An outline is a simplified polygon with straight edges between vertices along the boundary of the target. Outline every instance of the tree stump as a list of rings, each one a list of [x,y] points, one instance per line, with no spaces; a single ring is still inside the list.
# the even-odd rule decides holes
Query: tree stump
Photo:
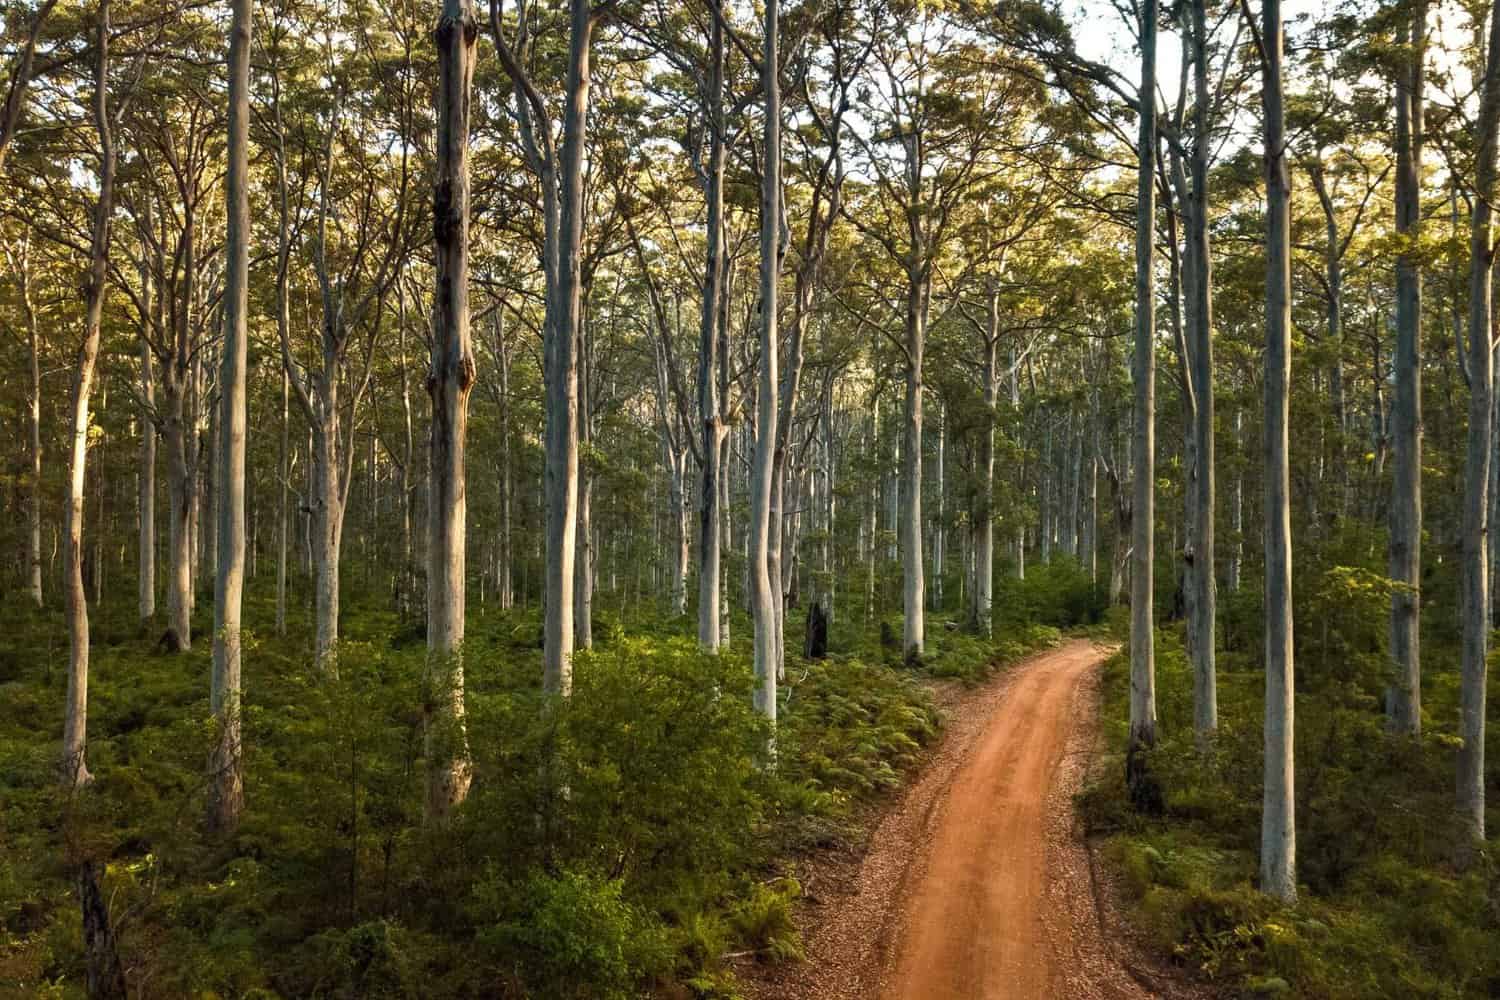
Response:
[[[826,659],[828,648],[828,618],[820,601],[814,600],[808,607],[803,655],[809,659]]]

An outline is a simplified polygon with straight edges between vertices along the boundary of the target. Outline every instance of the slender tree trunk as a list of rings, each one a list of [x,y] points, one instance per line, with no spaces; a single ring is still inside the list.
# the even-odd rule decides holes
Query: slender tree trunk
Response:
[[[322,384],[322,422],[313,428],[314,450],[313,460],[312,547],[315,575],[315,661],[326,676],[337,677],[336,651],[339,637],[341,539],[343,523],[343,492],[341,484],[337,398],[332,394],[331,374]]]
[[[575,641],[577,648],[592,649],[592,617],[594,578],[593,574],[595,557],[592,527],[592,458],[579,462],[578,515],[576,550],[574,569]],[[578,354],[579,437],[581,449],[586,452],[592,447],[591,350],[591,332],[586,309],[580,323]]]
[[[1187,626],[1194,670],[1194,732],[1200,743],[1212,736],[1218,726],[1215,648],[1216,615],[1215,542],[1216,485],[1215,476],[1215,417],[1212,327],[1212,266],[1208,220],[1208,162],[1211,140],[1208,118],[1211,104],[1209,88],[1207,0],[1190,0],[1194,87],[1193,146],[1189,163],[1192,183],[1187,224],[1187,244],[1192,265],[1188,272],[1187,339],[1190,345],[1189,368],[1194,400],[1193,418],[1194,460],[1189,473],[1192,533],[1188,555],[1192,570],[1189,583],[1194,592],[1190,604],[1194,611]]]
[[[84,518],[84,492],[88,442],[89,408],[101,338],[103,304],[105,295],[116,158],[108,100],[108,77],[110,29],[110,0],[100,0],[95,48],[93,118],[99,141],[98,194],[94,210],[89,271],[85,291],[84,337],[78,352],[72,391],[68,498],[64,513],[64,553],[66,612],[69,628],[69,663],[61,770],[64,786],[83,785],[93,780],[86,764],[88,675],[89,669],[89,620],[82,571],[82,533]]]
[[[431,398],[430,479],[428,569],[428,672],[424,719],[424,744],[427,761],[427,815],[440,820],[466,797],[471,777],[464,727],[464,687],[462,649],[465,623],[466,527],[465,449],[468,403],[477,372],[471,341],[468,281],[470,208],[469,155],[470,96],[478,27],[472,0],[444,0],[434,38],[438,52],[436,181],[434,191],[435,272],[433,339],[428,387]]]
[[[1154,581],[1155,371],[1154,344],[1154,295],[1152,275],[1155,226],[1154,160],[1157,143],[1156,116],[1156,21],[1154,5],[1146,9],[1140,19],[1141,70],[1135,268],[1134,394],[1133,561],[1131,572],[1131,615],[1130,658],[1131,666],[1130,745],[1132,752],[1156,744],[1153,593]]]
[[[1244,522],[1243,518],[1244,496],[1244,475],[1241,462],[1235,469],[1231,492],[1230,511],[1231,544],[1226,567],[1226,586],[1231,593],[1238,593],[1241,584]],[[1237,407],[1233,419],[1233,431],[1237,452],[1243,456],[1243,410]]]
[[[39,325],[31,295],[29,245],[18,268],[21,296],[27,329],[29,362],[29,382],[27,404],[29,443],[29,495],[27,507],[27,574],[30,597],[36,607],[41,608],[44,602],[41,545],[42,474],[40,340]]]
[[[143,405],[137,491],[138,523],[137,541],[138,585],[138,616],[143,628],[155,617],[155,559],[156,539],[155,526],[156,452],[155,397],[152,358],[149,345],[143,340],[140,346],[141,395]],[[150,291],[147,283],[145,293],[149,299]]]
[[[495,331],[499,381],[498,394],[500,409],[500,520],[499,557],[497,561],[498,600],[502,610],[510,610],[514,605],[513,569],[512,512],[513,496],[510,412],[510,355],[501,321],[501,311],[498,307],[495,312]]]
[[[217,450],[218,498],[217,561],[211,705],[218,731],[210,763],[210,826],[222,833],[236,828],[243,805],[240,708],[241,688],[241,610],[245,568],[246,524],[245,472],[247,417],[248,284],[250,224],[248,187],[250,52],[253,19],[252,0],[233,0],[228,63],[229,82],[225,317],[220,388],[220,438]]]
[[[289,406],[289,380],[284,368],[281,373],[280,433],[280,447],[279,466],[280,474],[277,537],[278,556],[277,561],[275,627],[276,634],[283,637],[286,633],[286,609],[289,545],[289,501],[291,465]]]
[[[1493,406],[1492,278],[1494,259],[1492,220],[1497,184],[1497,137],[1500,133],[1500,17],[1492,10],[1481,104],[1476,124],[1477,142],[1474,197],[1471,217],[1468,336],[1468,363],[1470,390],[1464,494],[1462,593],[1462,666],[1460,735],[1462,739],[1457,765],[1458,807],[1470,834],[1478,843],[1485,838],[1485,743],[1490,586],[1488,560],[1490,464],[1492,460],[1491,413]]]
[[[548,480],[546,602],[544,637],[544,688],[549,694],[567,697],[571,692],[574,633],[574,567],[577,539],[579,447],[578,351],[583,217],[585,208],[582,176],[589,100],[591,39],[594,21],[591,0],[570,0],[570,28],[564,116],[564,133],[559,166],[559,214],[556,281],[553,302],[548,305],[548,336],[551,359],[547,389],[546,475]]]
[[[946,498],[944,484],[945,475],[946,415],[945,406],[940,403],[938,414],[938,438],[935,459],[934,485],[936,492],[936,516],[933,523],[933,594],[932,603],[934,610],[941,611],[943,604],[943,582],[945,549],[944,542],[945,538]]]
[[[1294,666],[1289,461],[1289,388],[1291,363],[1290,176],[1287,162],[1283,96],[1283,33],[1280,0],[1264,0],[1263,42],[1266,52],[1263,89],[1267,194],[1267,318],[1265,364],[1265,671],[1264,782],[1260,873],[1260,889],[1289,903],[1297,896],[1294,743]]]
[[[168,630],[174,635],[178,648],[189,649],[191,643],[192,541],[191,522],[195,487],[188,460],[188,432],[182,370],[170,361],[163,368],[163,386],[166,402],[163,436],[167,451],[169,515],[168,536],[169,557],[168,604]]]
[[[908,265],[908,292],[905,339],[906,361],[901,473],[902,504],[899,513],[899,541],[903,572],[904,654],[911,661],[923,656],[925,636],[925,584],[922,536],[922,474],[923,356],[926,334],[928,286],[915,253]]]
[[[985,347],[983,378],[984,425],[978,439],[979,449],[977,468],[980,477],[978,509],[975,514],[973,535],[974,561],[974,620],[979,633],[987,637],[992,635],[994,562],[995,446],[999,388],[998,351],[999,298],[997,289],[992,286],[987,297],[987,328],[984,339]]]
[[[720,461],[724,433],[717,377],[720,315],[724,269],[724,210],[725,118],[723,88],[725,59],[723,31],[718,10],[712,20],[708,52],[708,157],[704,167],[706,210],[706,257],[701,315],[699,365],[697,393],[701,428],[702,481],[699,499],[700,517],[698,640],[703,649],[717,652],[723,640],[721,633],[722,543],[720,480],[727,474]]]
[[[1397,256],[1395,386],[1391,413],[1392,483],[1389,531],[1390,539],[1389,576],[1401,586],[1391,596],[1391,651],[1397,670],[1388,694],[1388,716],[1394,730],[1416,736],[1421,730],[1420,613],[1422,499],[1421,495],[1422,450],[1420,349],[1422,282],[1416,251],[1403,242]],[[1420,182],[1423,109],[1422,86],[1426,23],[1425,0],[1418,1],[1402,31],[1411,51],[1410,59],[1399,70],[1396,91],[1396,231],[1400,239],[1415,241],[1420,229]]]
[[[778,66],[779,0],[767,0],[765,7],[765,37],[761,71],[765,105],[764,141],[760,207],[760,355],[755,448],[751,490],[750,563],[754,636],[755,708],[775,725],[777,714],[778,617],[775,605],[779,588],[774,586],[770,575],[770,533],[781,529],[772,519],[775,512],[774,455],[778,437],[778,322],[779,234],[781,183],[781,109]]]

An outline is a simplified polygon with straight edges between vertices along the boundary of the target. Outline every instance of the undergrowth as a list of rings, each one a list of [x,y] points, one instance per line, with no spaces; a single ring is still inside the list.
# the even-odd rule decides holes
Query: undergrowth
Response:
[[[1299,610],[1296,741],[1299,902],[1285,906],[1256,890],[1262,784],[1263,673],[1255,644],[1233,642],[1218,658],[1219,732],[1206,752],[1195,748],[1192,732],[1192,673],[1175,628],[1158,631],[1156,660],[1160,742],[1148,760],[1164,792],[1164,813],[1146,817],[1130,808],[1124,783],[1123,754],[1128,731],[1129,665],[1124,652],[1109,660],[1104,674],[1104,740],[1109,755],[1079,805],[1088,827],[1117,871],[1129,911],[1153,945],[1187,970],[1239,996],[1284,996],[1317,1000],[1454,999],[1500,996],[1500,853],[1494,840],[1475,859],[1464,843],[1452,801],[1457,695],[1457,652],[1436,641],[1426,645],[1425,734],[1419,741],[1387,732],[1379,694],[1388,677],[1382,634],[1389,591],[1377,575],[1338,567],[1307,583]],[[1231,624],[1244,616],[1236,605],[1259,597],[1228,594],[1226,616]],[[1489,787],[1498,787],[1492,744]]]
[[[881,643],[877,622],[836,621],[829,659],[804,661],[790,635],[773,764],[766,754],[768,728],[751,709],[751,665],[743,643],[718,657],[698,652],[688,621],[598,608],[593,651],[576,656],[572,697],[550,704],[542,694],[536,610],[471,613],[464,652],[468,741],[475,778],[467,801],[445,825],[424,824],[421,802],[424,634],[365,595],[347,600],[337,681],[312,670],[310,622],[294,612],[285,638],[256,629],[247,635],[243,710],[247,812],[234,836],[216,840],[202,829],[210,726],[207,641],[180,655],[163,655],[122,605],[95,613],[88,761],[98,780],[82,794],[62,796],[53,777],[64,694],[58,616],[5,607],[0,619],[0,996],[82,997],[84,956],[71,872],[83,858],[99,860],[129,982],[146,997],[488,997],[629,998],[670,986],[676,995],[728,998],[738,995],[727,954],[794,962],[804,954],[795,919],[799,860],[814,850],[858,844],[864,805],[897,787],[941,729],[926,681],[933,676],[979,680],[1000,664],[1060,638],[1056,625],[1020,623],[996,606],[996,637],[982,640],[959,616],[931,618],[928,655],[915,667]],[[248,622],[271,621],[269,604],[251,597]],[[200,599],[196,627],[207,629],[208,601]]]

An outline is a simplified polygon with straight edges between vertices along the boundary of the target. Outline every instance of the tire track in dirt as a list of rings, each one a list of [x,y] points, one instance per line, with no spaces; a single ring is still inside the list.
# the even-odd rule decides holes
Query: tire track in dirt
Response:
[[[1072,797],[1081,785],[1094,746],[1099,666],[1110,650],[1079,639],[1027,659],[987,686],[966,693],[951,704],[946,734],[918,779],[877,823],[864,856],[833,861],[813,874],[806,963],[754,976],[753,996],[834,1000],[1046,1000],[1137,1000],[1160,995],[1119,956],[1130,943],[1113,941],[1098,904],[1087,852],[1073,815]]]

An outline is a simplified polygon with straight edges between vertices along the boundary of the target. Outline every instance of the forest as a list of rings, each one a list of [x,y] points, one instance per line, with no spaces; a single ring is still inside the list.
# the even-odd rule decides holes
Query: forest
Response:
[[[486,0],[0,0],[0,427],[0,676],[0,997],[127,998],[1234,998],[1475,1000],[1500,994],[1500,744],[1487,682],[1500,562],[1494,203],[1500,178],[1500,15],[1477,0]]]

